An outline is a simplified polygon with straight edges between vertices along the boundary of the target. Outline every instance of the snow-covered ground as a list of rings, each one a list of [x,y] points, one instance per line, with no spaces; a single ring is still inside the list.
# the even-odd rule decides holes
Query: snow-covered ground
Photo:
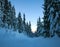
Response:
[[[13,29],[0,28],[0,47],[60,47],[60,38],[59,38],[56,36],[52,38],[45,38],[41,37],[35,38],[30,38],[25,35],[22,33],[19,34],[17,31],[13,31]]]

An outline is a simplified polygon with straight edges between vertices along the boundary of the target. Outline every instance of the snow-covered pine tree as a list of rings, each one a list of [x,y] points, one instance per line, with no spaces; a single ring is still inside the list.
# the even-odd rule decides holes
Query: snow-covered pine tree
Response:
[[[51,1],[52,0],[44,0],[44,32],[43,32],[45,37],[50,37],[50,24],[49,15],[49,11],[48,7]]]
[[[8,3],[8,8],[9,6],[8,10],[8,14],[6,15],[7,19],[8,28],[11,28],[11,10],[12,6],[10,0]]]
[[[28,21],[25,25],[25,32],[27,36],[32,37],[33,37],[33,34],[31,30],[31,23],[30,20],[28,24]]]
[[[4,12],[3,18],[3,22],[5,25],[6,27],[8,19],[8,15],[9,9],[8,0],[5,0],[4,9],[3,14]]]
[[[15,31],[17,29],[16,25],[17,26],[16,20],[17,22],[16,16],[15,7],[13,6],[11,10],[11,23],[12,29],[13,27]]]
[[[37,27],[36,36],[40,36],[42,32],[43,27],[40,17],[39,17],[37,21]]]
[[[29,20],[29,32],[31,32],[31,22]]]
[[[12,28],[16,29],[16,26],[15,28],[16,24],[16,16],[14,15],[16,15],[14,6],[12,6],[10,1],[6,0],[4,0],[4,9],[3,13],[4,13],[2,20],[5,26],[5,27]]]
[[[5,0],[4,9],[3,14],[4,12],[3,19],[2,20],[5,25],[5,26],[9,28],[11,24],[11,10],[12,6],[10,1],[6,0]]]
[[[28,36],[29,27],[28,29],[29,25],[27,21],[25,28],[26,33]]]
[[[60,35],[60,0],[52,0],[51,3],[50,8],[49,6],[50,10],[50,18],[51,16],[50,21],[50,27],[51,25],[50,29],[50,33],[52,30],[52,34],[55,35],[55,31],[59,37]]]
[[[2,20],[4,13],[3,14],[4,8],[4,4],[5,4],[4,0],[2,0],[4,1],[0,0],[0,26],[3,26],[3,21]]]
[[[33,34],[31,30],[31,22],[29,20],[28,31],[28,35],[29,37],[33,37]]]
[[[19,12],[18,16],[17,20],[18,18],[17,28],[18,26],[18,32],[21,33],[23,31],[22,28],[23,30],[22,26],[22,22],[21,13]]]
[[[44,6],[45,8],[44,8],[45,12],[44,12],[44,15],[46,15],[47,16],[47,19],[46,19],[46,17],[44,16],[44,25],[47,25],[47,29],[46,26],[44,26],[45,27],[45,29],[49,30],[49,33],[50,35],[49,36],[51,35],[52,38],[55,35],[55,33],[57,33],[59,37],[60,36],[60,0],[45,0]],[[46,20],[48,20],[46,21]],[[47,21],[49,21],[47,22]],[[46,20],[45,19],[46,19]],[[46,21],[46,22],[45,21]],[[48,25],[47,24],[48,24]]]
[[[41,32],[42,30],[42,23],[40,17],[39,17],[37,21],[37,32]]]
[[[26,29],[25,31],[26,25],[26,23],[25,14],[23,14],[23,31],[25,34]]]

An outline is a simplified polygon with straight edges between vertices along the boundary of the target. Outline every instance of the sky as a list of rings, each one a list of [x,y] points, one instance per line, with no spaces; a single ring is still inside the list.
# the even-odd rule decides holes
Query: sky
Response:
[[[31,21],[31,25],[32,31],[36,31],[37,25],[37,20],[40,16],[42,21],[43,13],[43,2],[45,1],[41,0],[10,0],[12,4],[12,6],[13,4],[16,10],[16,16],[18,16],[18,13],[21,12],[22,18],[24,13],[25,13],[26,17],[26,21],[29,22],[27,21]]]

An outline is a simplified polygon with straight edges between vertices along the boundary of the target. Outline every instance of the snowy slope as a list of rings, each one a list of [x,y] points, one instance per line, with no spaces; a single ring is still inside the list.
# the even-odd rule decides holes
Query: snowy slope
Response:
[[[35,38],[29,38],[22,33],[20,34],[16,31],[10,30],[12,29],[0,28],[0,47],[60,47],[60,38],[56,37],[56,36],[52,38],[45,38],[41,37]]]
[[[1,39],[5,40],[9,40],[20,39],[27,39],[27,35],[26,37],[23,33],[18,33],[18,32],[13,30],[13,29],[1,28],[0,29],[0,41]]]

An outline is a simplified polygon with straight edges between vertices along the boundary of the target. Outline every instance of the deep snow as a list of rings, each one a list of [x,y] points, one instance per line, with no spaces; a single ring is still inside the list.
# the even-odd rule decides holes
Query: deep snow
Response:
[[[25,35],[22,33],[19,34],[17,31],[13,31],[13,29],[1,28],[0,29],[0,47],[60,47],[60,38],[59,38],[56,36],[52,38],[45,38],[41,37],[35,38],[30,38]]]

